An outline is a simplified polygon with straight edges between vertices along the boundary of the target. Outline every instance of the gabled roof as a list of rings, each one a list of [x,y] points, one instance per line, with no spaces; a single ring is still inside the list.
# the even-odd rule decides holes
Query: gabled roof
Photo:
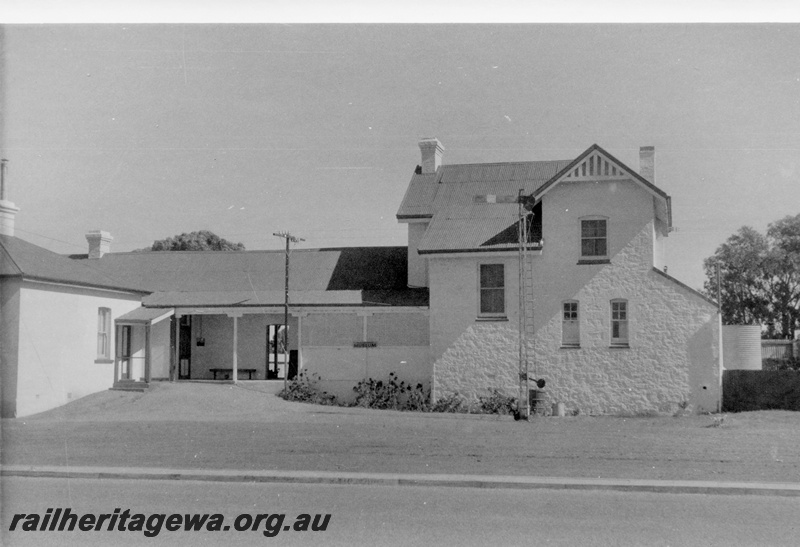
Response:
[[[110,289],[146,295],[148,291],[139,284],[126,282],[106,272],[100,271],[13,236],[0,235],[0,277],[18,277],[25,279],[94,288]]]
[[[571,160],[550,161],[511,162],[503,163],[441,165],[435,174],[414,174],[397,215],[398,220],[421,218],[431,218],[441,209],[457,205],[467,205],[473,202],[476,195],[517,195],[521,188],[527,194],[531,194],[569,164]]]
[[[487,164],[441,165],[434,174],[414,174],[397,215],[398,220],[429,219],[429,224],[418,246],[419,254],[463,252],[476,252],[492,250],[515,250],[516,245],[512,238],[506,237],[518,222],[518,205],[511,203],[475,203],[476,196],[516,196],[520,191],[539,200],[552,188],[563,181],[604,180],[632,180],[653,196],[656,215],[671,227],[671,200],[667,194],[594,143],[574,160],[493,163]]]
[[[285,253],[281,251],[178,251],[109,253],[96,260],[76,258],[76,262],[89,264],[94,269],[131,282],[135,281],[154,292],[143,300],[146,306],[255,306],[282,305],[284,301]],[[359,247],[357,248],[293,249],[290,256],[290,302],[294,305],[381,305],[428,306],[427,291],[407,288],[407,247]]]
[[[598,145],[594,144],[567,165],[533,193],[533,197],[539,198],[543,195],[553,186],[571,176],[579,177],[584,176],[592,177],[615,176],[617,171],[622,175],[633,179],[654,194],[665,199],[669,198],[667,194],[637,173],[626,166]],[[587,164],[590,170],[594,167],[594,172],[573,172],[583,161],[593,155],[606,160],[602,165],[598,162],[597,166],[592,162],[591,167]],[[609,168],[615,170],[613,174],[609,172]]]

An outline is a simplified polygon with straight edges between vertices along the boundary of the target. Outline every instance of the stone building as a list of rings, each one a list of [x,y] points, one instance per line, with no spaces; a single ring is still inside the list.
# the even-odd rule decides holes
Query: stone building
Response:
[[[408,225],[408,284],[430,290],[430,349],[434,398],[456,392],[473,399],[494,389],[516,394],[520,372],[519,329],[520,296],[525,299],[527,367],[532,377],[546,379],[549,399],[587,413],[619,413],[675,410],[690,403],[697,410],[717,410],[721,387],[720,319],[713,302],[665,273],[663,245],[672,228],[670,197],[655,185],[655,149],[642,147],[638,174],[596,144],[572,160],[453,165],[442,164],[443,146],[436,138],[420,141],[422,157],[397,214],[398,221]],[[518,230],[521,194],[534,214],[527,216],[526,269],[528,278],[520,283]]]
[[[280,381],[302,369],[322,377],[321,388],[346,399],[353,396],[353,386],[364,378],[387,379],[391,371],[407,382],[430,386],[434,400],[454,391],[473,400],[497,388],[510,396],[519,393],[521,307],[525,311],[524,348],[531,377],[546,379],[549,400],[588,414],[671,411],[689,404],[697,411],[716,411],[721,393],[720,319],[713,302],[666,274],[663,248],[672,226],[670,197],[655,185],[654,148],[641,148],[639,172],[635,172],[595,144],[575,159],[459,165],[442,164],[444,148],[436,138],[419,142],[422,155],[396,217],[408,226],[408,247],[364,247],[293,250],[288,333],[284,326],[284,252],[276,251],[178,252],[110,252],[111,235],[98,230],[87,234],[88,253],[66,258],[14,237],[15,205],[0,198],[0,336],[4,416],[25,416],[107,388],[145,389],[154,381]],[[520,276],[520,200],[525,203],[525,251],[526,276]]]

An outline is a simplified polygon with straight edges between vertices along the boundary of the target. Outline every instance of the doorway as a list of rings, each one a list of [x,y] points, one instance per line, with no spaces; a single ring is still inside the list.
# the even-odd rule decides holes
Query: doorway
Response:
[[[285,325],[281,324],[268,324],[266,330],[266,379],[283,379],[285,367],[284,365],[285,359],[285,354],[284,347],[285,339],[284,335],[285,331]],[[286,332],[287,337],[289,332]]]
[[[123,325],[118,327],[119,361],[120,370],[119,371],[119,380],[131,380],[132,366],[131,336],[132,332],[132,327],[129,325]]]
[[[178,379],[190,379],[191,375],[191,327],[192,319],[190,315],[185,315],[180,317],[179,322],[179,370]]]

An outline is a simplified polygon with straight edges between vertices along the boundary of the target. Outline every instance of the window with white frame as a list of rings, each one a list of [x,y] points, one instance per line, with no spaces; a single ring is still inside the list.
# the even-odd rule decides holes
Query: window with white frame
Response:
[[[580,345],[578,301],[564,301],[562,311],[562,345],[569,347],[577,347]]]
[[[611,345],[622,346],[628,346],[629,342],[628,301],[621,299],[611,300]]]
[[[595,218],[591,219],[581,219],[581,258],[603,258],[607,257],[608,250],[607,231],[607,219]]]
[[[98,311],[97,344],[97,360],[111,360],[110,350],[111,338],[111,308],[100,307]]]
[[[504,268],[504,264],[481,264],[479,276],[479,314],[482,316],[505,316],[505,289]]]

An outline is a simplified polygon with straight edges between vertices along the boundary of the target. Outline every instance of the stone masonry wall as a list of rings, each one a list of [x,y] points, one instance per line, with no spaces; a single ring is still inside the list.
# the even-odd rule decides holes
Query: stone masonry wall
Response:
[[[547,379],[547,402],[563,402],[569,409],[591,414],[673,412],[687,403],[696,411],[716,411],[720,394],[719,319],[713,304],[652,268],[653,225],[651,220],[613,257],[610,264],[572,267],[594,269],[585,283],[586,270],[581,270],[580,283],[572,287],[544,260],[534,261],[535,297],[536,334],[529,347],[534,358],[529,367],[532,376]],[[509,394],[518,393],[518,342],[516,309],[505,322],[475,322],[467,326],[440,356],[434,355],[434,390],[437,398],[453,391],[472,399],[487,393],[490,388],[499,388]],[[627,298],[630,348],[610,348],[610,301],[615,298]],[[580,348],[561,348],[561,302],[570,299],[579,300]],[[475,270],[474,264],[464,264],[468,270]],[[507,301],[515,303],[515,295]]]

